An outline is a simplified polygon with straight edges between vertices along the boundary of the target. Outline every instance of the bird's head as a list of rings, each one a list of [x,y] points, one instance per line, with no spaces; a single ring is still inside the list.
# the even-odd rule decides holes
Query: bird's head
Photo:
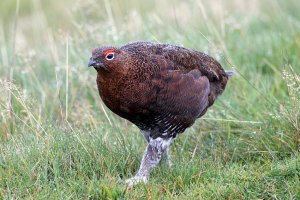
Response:
[[[121,65],[123,55],[121,50],[119,49],[118,48],[105,46],[106,47],[98,47],[93,49],[92,52],[92,57],[91,57],[89,62],[88,67],[93,67],[98,71],[102,70],[109,71],[110,71]]]

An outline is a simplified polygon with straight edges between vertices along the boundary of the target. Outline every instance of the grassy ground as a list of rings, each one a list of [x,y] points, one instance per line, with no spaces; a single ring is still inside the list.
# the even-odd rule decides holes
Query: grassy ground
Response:
[[[297,0],[209,1],[148,1],[129,0],[121,1],[70,0],[66,1],[12,0],[2,0],[0,4],[0,133],[0,199],[166,199],[300,199],[300,157],[299,153],[300,137],[300,6]],[[97,93],[95,81],[96,71],[87,68],[91,48],[100,45],[118,45],[137,40],[153,41],[176,44],[206,52],[219,60],[226,69],[234,69],[239,73],[230,80],[227,89],[205,116],[184,134],[179,136],[172,145],[171,152],[175,164],[171,171],[163,164],[152,173],[149,184],[129,189],[121,182],[136,172],[146,144],[136,127],[110,112],[102,103]]]

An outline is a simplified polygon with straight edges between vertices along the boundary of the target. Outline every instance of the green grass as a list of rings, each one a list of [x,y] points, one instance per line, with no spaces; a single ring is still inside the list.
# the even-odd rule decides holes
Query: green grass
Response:
[[[140,1],[136,0],[120,1],[78,0],[74,1],[2,0],[0,4],[0,166],[0,199],[300,199],[300,49],[300,5],[297,0],[232,1],[228,0],[199,1]],[[147,185],[140,184],[130,190],[122,181],[132,176],[137,170],[146,144],[136,127],[110,112],[100,100],[95,83],[96,71],[86,67],[90,56],[90,48],[101,45],[114,45],[119,46],[128,42],[141,40],[176,44],[208,53],[219,60],[225,68],[239,72],[230,81],[225,92],[203,118],[197,121],[195,125],[177,138],[170,148],[174,165],[170,171],[164,164],[154,170]]]

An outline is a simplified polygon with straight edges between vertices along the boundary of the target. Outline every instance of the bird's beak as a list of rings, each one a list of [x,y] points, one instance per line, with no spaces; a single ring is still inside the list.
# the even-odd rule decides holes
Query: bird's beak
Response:
[[[88,67],[94,67],[96,69],[101,69],[99,68],[104,67],[103,63],[102,63],[99,61],[96,62],[93,58],[94,57],[91,57],[89,63],[88,62]]]
[[[94,61],[93,57],[91,57],[89,62],[88,67],[95,66],[96,64],[95,59]]]

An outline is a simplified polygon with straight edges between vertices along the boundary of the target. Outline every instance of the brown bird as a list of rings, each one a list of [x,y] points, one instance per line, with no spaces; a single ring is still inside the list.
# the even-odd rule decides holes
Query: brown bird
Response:
[[[229,77],[234,73],[231,71],[225,71],[217,61],[211,57],[205,54],[194,50],[172,45],[147,42],[133,42],[125,45],[119,48],[108,46],[98,47],[93,50],[88,66],[93,66],[97,72],[97,84],[99,93],[106,106],[116,114],[130,121],[140,128],[148,144],[143,156],[140,167],[136,175],[132,178],[125,181],[131,186],[141,181],[146,183],[149,178],[150,172],[161,160],[165,151],[167,155],[167,164],[171,165],[169,153],[169,147],[171,143],[178,134],[183,132],[195,122],[195,120],[205,114],[207,110],[224,90]]]

